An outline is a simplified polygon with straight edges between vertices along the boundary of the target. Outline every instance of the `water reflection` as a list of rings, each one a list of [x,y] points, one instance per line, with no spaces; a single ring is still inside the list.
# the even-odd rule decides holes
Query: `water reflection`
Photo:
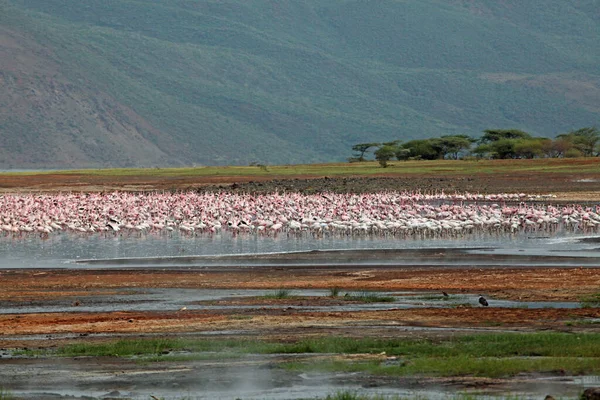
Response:
[[[43,239],[35,235],[18,238],[8,236],[0,237],[0,269],[29,268],[59,268],[72,267],[71,260],[151,257],[169,257],[301,252],[315,250],[350,250],[383,249],[482,248],[472,253],[487,253],[530,256],[600,257],[598,236],[588,236],[569,234],[558,234],[552,237],[533,236],[529,234],[511,235],[475,235],[454,239],[403,239],[395,237],[384,238],[376,237],[326,237],[316,238],[309,236],[298,237],[282,235],[275,237],[268,237],[252,235],[232,235],[225,232],[220,234],[201,236],[167,235],[119,236],[82,236],[75,234],[59,234]]]

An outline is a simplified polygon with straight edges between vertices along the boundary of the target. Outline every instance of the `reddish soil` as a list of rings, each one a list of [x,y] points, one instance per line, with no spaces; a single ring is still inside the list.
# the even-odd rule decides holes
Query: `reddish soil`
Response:
[[[344,290],[411,291],[445,291],[449,293],[486,293],[495,297],[513,300],[546,301],[577,301],[583,296],[594,294],[600,287],[600,268],[501,268],[467,269],[442,267],[389,269],[385,267],[365,270],[343,271],[323,267],[318,269],[296,270],[291,271],[284,268],[274,268],[254,269],[250,271],[236,270],[232,272],[210,272],[147,270],[72,270],[38,271],[26,270],[0,271],[0,300],[7,301],[41,300],[61,296],[77,297],[85,294],[92,295],[99,289],[113,289],[117,294],[119,288],[147,288],[166,287],[214,289],[278,289],[282,288],[297,289],[305,288],[316,289],[326,289],[338,287]]]
[[[316,288],[327,289],[335,286],[348,290],[415,291],[459,293],[484,293],[495,298],[537,301],[578,301],[581,297],[596,294],[600,285],[600,268],[488,268],[484,270],[451,268],[391,269],[382,267],[368,270],[343,271],[325,268],[321,269],[289,271],[279,268],[268,268],[248,271],[216,272],[137,270],[4,271],[0,273],[0,300],[5,303],[34,301],[48,302],[67,297],[73,301],[72,313],[36,313],[21,315],[9,314],[0,316],[3,335],[19,335],[72,333],[86,335],[92,333],[127,334],[136,333],[171,333],[231,330],[252,330],[256,335],[282,336],[287,338],[326,332],[336,327],[349,329],[354,326],[379,326],[381,333],[390,327],[405,326],[466,328],[471,327],[486,327],[490,329],[505,329],[600,330],[599,324],[577,323],[592,318],[600,318],[600,308],[564,309],[537,309],[459,306],[452,308],[427,308],[345,312],[305,312],[289,307],[300,305],[333,305],[340,301],[328,298],[221,300],[214,305],[227,305],[235,308],[206,311],[189,310],[150,312],[78,312],[77,296],[98,294],[100,289],[110,289],[105,295],[121,295],[122,288],[222,288],[241,289]],[[260,305],[252,309],[235,309],[236,305]],[[0,341],[0,345],[20,345],[12,341]],[[262,304],[276,307],[263,308]]]
[[[248,318],[239,318],[239,312],[234,318],[230,315],[201,311],[145,312],[78,313],[47,313],[20,315],[1,315],[0,320],[5,335],[76,333],[84,334],[97,333],[164,333],[203,332],[221,330],[252,330],[263,334],[276,334],[278,330],[297,329],[297,337],[315,332],[309,328],[330,328],[344,326],[378,325],[464,328],[469,327],[485,327],[566,330],[569,322],[590,318],[600,318],[600,308],[578,309],[524,309],[459,307],[450,309],[427,308],[423,309],[395,309],[384,311],[340,312],[298,312],[287,308],[244,312]]]

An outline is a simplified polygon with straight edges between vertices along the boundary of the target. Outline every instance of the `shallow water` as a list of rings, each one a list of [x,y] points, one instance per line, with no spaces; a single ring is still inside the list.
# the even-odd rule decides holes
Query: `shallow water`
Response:
[[[0,269],[45,268],[81,268],[72,261],[149,258],[162,259],[172,258],[172,262],[160,262],[161,266],[178,265],[184,257],[235,255],[337,250],[426,249],[471,249],[469,253],[504,255],[521,257],[534,256],[575,257],[595,258],[600,256],[600,250],[594,236],[560,234],[550,237],[526,233],[518,235],[488,235],[465,237],[458,239],[418,239],[351,237],[346,238],[332,237],[317,238],[311,237],[289,237],[285,235],[270,237],[244,235],[234,236],[226,232],[209,236],[157,235],[132,236],[128,235],[93,236],[62,233],[43,239],[36,235],[19,238],[8,236],[0,237]],[[114,266],[114,262],[95,262],[94,267]],[[227,260],[230,266],[241,262],[241,258]],[[139,260],[138,266],[150,266],[148,260]],[[534,262],[523,259],[525,264]],[[596,264],[588,260],[587,264]],[[374,262],[379,262],[376,256]]]
[[[58,312],[67,312],[164,311],[176,311],[184,307],[189,310],[250,310],[287,308],[303,311],[327,311],[332,312],[371,311],[433,307],[450,307],[467,304],[478,308],[478,294],[468,294],[452,295],[446,299],[440,293],[392,292],[376,292],[381,296],[394,296],[395,300],[391,302],[370,303],[350,302],[346,304],[296,306],[292,305],[242,304],[213,304],[209,302],[227,299],[242,300],[252,297],[259,297],[272,292],[268,290],[247,290],[192,289],[170,288],[154,288],[150,289],[120,289],[116,295],[113,290],[98,291],[94,295],[77,297],[78,307],[73,306],[74,299],[67,297],[50,300],[20,302],[0,301],[0,314],[16,314]],[[518,308],[580,308],[582,303],[576,302],[519,302],[504,300],[498,300],[488,297],[488,301],[492,307]],[[314,297],[328,297],[331,292],[324,290],[291,290],[289,296]],[[349,295],[358,294],[349,291]],[[344,299],[342,293],[340,299]]]

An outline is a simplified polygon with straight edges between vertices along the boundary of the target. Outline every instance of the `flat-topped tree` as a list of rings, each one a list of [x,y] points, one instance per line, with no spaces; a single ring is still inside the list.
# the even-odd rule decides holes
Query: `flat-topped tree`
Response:
[[[439,138],[439,145],[442,151],[442,157],[444,158],[448,157],[456,160],[459,158],[459,154],[463,151],[467,151],[471,148],[471,144],[475,142],[476,140],[466,135],[444,135]]]
[[[412,140],[405,143],[402,147],[409,150],[410,157],[415,157],[421,159],[429,160],[442,159],[443,157],[443,152],[439,138],[432,138],[428,139],[422,139]]]
[[[488,129],[484,131],[484,135],[479,139],[479,143],[483,144],[488,143],[496,142],[502,140],[526,139],[530,139],[531,135],[528,133],[518,129]]]
[[[370,148],[379,146],[381,144],[379,143],[372,142],[370,143],[362,143],[354,145],[352,148],[353,151],[358,153],[355,158],[359,161],[365,161],[364,155]]]
[[[541,157],[545,154],[545,150],[551,147],[552,139],[545,138],[535,137],[537,138],[515,140],[513,148],[515,158],[523,158],[532,159],[537,157]]]

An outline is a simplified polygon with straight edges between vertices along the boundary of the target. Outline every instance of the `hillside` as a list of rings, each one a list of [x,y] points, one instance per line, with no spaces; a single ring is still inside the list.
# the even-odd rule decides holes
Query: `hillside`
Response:
[[[350,155],[350,146],[358,142],[416,138],[463,133],[474,135],[489,127],[519,128],[538,135],[550,136],[583,126],[598,125],[600,114],[600,45],[600,11],[595,0],[547,0],[543,8],[517,0],[218,0],[193,1],[187,0],[0,0],[0,168],[30,168],[247,164],[254,161],[273,164],[343,160]]]

